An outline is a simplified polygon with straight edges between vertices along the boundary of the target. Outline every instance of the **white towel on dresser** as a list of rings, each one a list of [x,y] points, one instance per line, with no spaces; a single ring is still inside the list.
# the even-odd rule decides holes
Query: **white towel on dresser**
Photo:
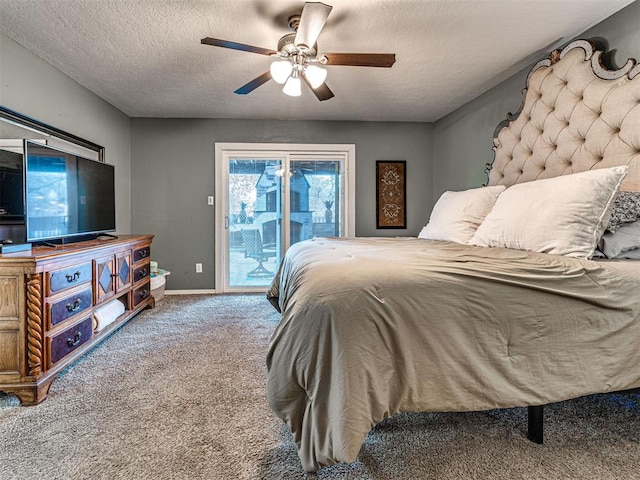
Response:
[[[125,307],[123,303],[116,299],[103,306],[94,312],[95,322],[95,331],[100,331],[112,323],[121,315],[125,312]]]

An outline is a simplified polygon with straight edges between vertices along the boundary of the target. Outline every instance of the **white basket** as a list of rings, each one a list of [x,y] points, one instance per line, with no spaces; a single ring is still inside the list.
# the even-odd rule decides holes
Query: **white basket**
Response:
[[[163,271],[163,273],[152,277],[150,281],[151,293],[154,298],[156,303],[159,303],[163,299],[165,290],[166,282],[166,275],[170,274],[170,272]]]

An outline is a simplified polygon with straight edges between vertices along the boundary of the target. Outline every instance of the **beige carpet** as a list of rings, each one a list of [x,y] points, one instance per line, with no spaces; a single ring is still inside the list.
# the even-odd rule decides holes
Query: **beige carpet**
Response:
[[[54,382],[48,400],[36,407],[19,407],[15,398],[0,393],[0,479],[291,479],[302,478],[339,479],[640,479],[640,395],[595,396],[562,403],[546,408],[546,444],[537,446],[525,439],[526,415],[524,408],[475,413],[403,414],[386,421],[372,430],[356,463],[325,468],[316,475],[304,475],[289,432],[266,406],[264,354],[278,315],[261,295],[167,297],[154,311],[146,311],[68,369]]]

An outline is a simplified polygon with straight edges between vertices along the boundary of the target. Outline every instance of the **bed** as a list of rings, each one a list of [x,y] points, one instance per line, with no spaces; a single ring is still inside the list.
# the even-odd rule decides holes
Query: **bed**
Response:
[[[494,162],[487,166],[488,185],[464,192],[446,192],[435,205],[430,221],[418,238],[319,238],[295,244],[289,249],[266,296],[282,316],[272,338],[267,358],[267,395],[271,408],[291,428],[303,467],[309,472],[339,462],[354,462],[370,428],[398,412],[471,411],[522,406],[530,406],[530,425],[541,421],[542,405],[590,394],[640,388],[640,263],[632,259],[640,250],[640,90],[640,66],[630,59],[620,70],[608,70],[601,65],[602,53],[587,40],[578,40],[537,63],[529,72],[521,109],[499,125],[494,136]]]

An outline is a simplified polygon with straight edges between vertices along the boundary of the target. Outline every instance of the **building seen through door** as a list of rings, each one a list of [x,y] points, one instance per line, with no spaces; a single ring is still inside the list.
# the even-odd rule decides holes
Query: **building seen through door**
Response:
[[[341,173],[339,161],[315,160],[290,160],[288,172],[280,159],[260,159],[234,158],[229,164],[228,232],[229,236],[229,286],[244,286],[269,285],[276,271],[283,252],[283,218],[287,219],[287,246],[313,237],[341,235]],[[283,194],[288,195],[288,202],[284,201]],[[289,208],[284,216],[285,203]]]

